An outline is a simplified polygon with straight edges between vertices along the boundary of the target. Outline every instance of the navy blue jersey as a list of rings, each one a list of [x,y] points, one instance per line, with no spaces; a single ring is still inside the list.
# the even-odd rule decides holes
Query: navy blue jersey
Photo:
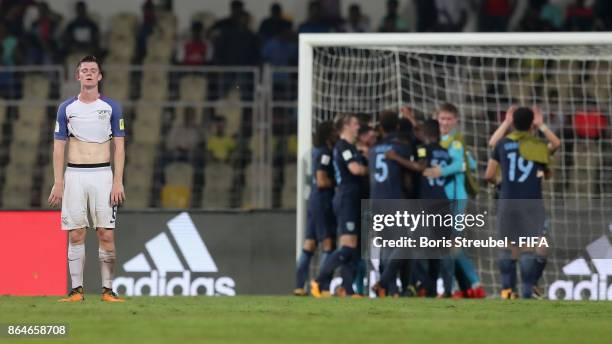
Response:
[[[417,148],[417,155],[420,160],[425,160],[427,168],[437,166],[444,167],[451,163],[451,158],[447,150],[442,147],[436,142]],[[447,196],[445,192],[445,186],[447,183],[447,177],[432,178],[428,178],[422,175],[421,174],[419,189],[419,199],[447,199]]]
[[[337,140],[337,142],[333,150],[333,163],[337,188],[337,193],[340,195],[348,195],[360,197],[361,189],[360,185],[361,181],[360,176],[352,174],[348,168],[348,165],[353,162],[361,163],[360,157],[359,153],[354,145],[349,143],[343,139]]]
[[[370,184],[369,177],[367,176],[361,176],[360,179],[360,183],[361,199],[368,199],[370,195]],[[364,152],[358,150],[359,154],[358,161],[361,165],[368,166],[368,159],[364,153]]]
[[[312,192],[316,192],[319,191],[317,184],[316,177],[317,171],[322,171],[326,172],[327,176],[333,181],[334,177],[334,170],[332,162],[332,151],[326,146],[321,147],[316,147],[312,149],[312,183],[311,181]],[[326,188],[326,189],[333,190],[333,188]]]
[[[409,145],[403,144],[391,138],[387,138],[382,140],[369,150],[369,157],[370,193],[370,198],[375,199],[401,199],[406,198],[404,183],[404,174],[408,172],[397,162],[393,160],[389,160],[385,158],[385,153],[393,149],[397,154],[406,159],[412,160],[414,157]]]
[[[520,154],[519,149],[519,142],[508,138],[504,138],[498,143],[493,152],[492,159],[497,161],[500,165],[502,178],[500,199],[538,199],[542,198],[542,190],[541,179],[544,175],[545,166],[543,164],[524,159]]]

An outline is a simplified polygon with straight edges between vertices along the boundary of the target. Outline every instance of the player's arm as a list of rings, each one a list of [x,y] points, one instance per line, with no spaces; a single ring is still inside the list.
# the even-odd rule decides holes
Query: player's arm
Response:
[[[125,194],[123,184],[123,177],[125,162],[125,129],[124,120],[122,114],[122,110],[119,104],[111,101],[112,112],[111,117],[111,128],[114,148],[113,165],[114,169],[113,174],[113,184],[111,192],[111,205],[117,205],[122,203],[125,199]]]
[[[64,172],[63,174],[66,142],[68,140],[69,134],[67,124],[66,109],[66,105],[62,104],[58,108],[54,132],[53,160],[54,182],[48,201],[49,205],[53,207],[61,204],[64,186]]]
[[[541,111],[538,107],[533,107],[534,116],[533,124],[541,131],[548,141],[548,149],[551,154],[555,152],[561,145],[560,139],[556,135],[553,131],[549,129],[547,125],[543,121],[543,115]]]
[[[320,188],[329,188],[333,187],[333,183],[330,177],[326,171],[322,170],[317,170],[316,173],[316,179],[317,187]]]
[[[511,127],[513,122],[513,115],[517,107],[513,104],[506,112],[504,120],[493,134],[489,140],[488,144],[490,148],[494,148],[497,144],[506,134]]]
[[[496,178],[497,172],[499,165],[498,161],[497,161],[493,159],[489,159],[487,165],[487,167],[485,173],[485,180],[492,184],[496,184],[497,182]]]
[[[409,106],[405,106],[400,109],[400,112],[403,118],[407,119],[411,122],[413,129],[413,133],[416,138],[421,141],[424,141],[424,137],[420,123],[416,118],[413,113],[411,108]]]
[[[348,163],[347,167],[350,172],[354,175],[361,176],[366,176],[368,173],[368,167],[356,161],[351,161],[353,162]]]
[[[391,160],[395,161],[403,167],[407,169],[412,171],[421,173],[426,168],[426,164],[422,161],[416,162],[403,157],[393,150],[390,150],[385,153],[385,158]]]
[[[113,185],[111,193],[111,204],[116,205],[121,204],[125,199],[125,194],[123,184],[123,177],[125,162],[125,137],[113,137],[114,151],[114,162],[113,181]]]
[[[54,139],[53,156],[53,160],[54,182],[48,201],[49,205],[53,207],[60,205],[62,200],[63,195],[64,183],[64,177],[63,172],[66,141],[59,139]]]
[[[324,153],[320,154],[317,154],[315,164],[316,169],[315,170],[315,176],[317,187],[321,189],[324,188],[329,188],[333,187],[333,183],[331,177],[328,172],[328,168],[330,167],[331,161],[331,155]]]
[[[464,159],[464,151],[463,144],[458,141],[453,141],[448,149],[449,155],[451,159],[451,163],[448,165],[443,167],[439,166],[435,166],[430,168],[426,168],[423,172],[424,177],[433,178],[445,177],[459,173],[464,171],[465,162]]]
[[[490,159],[488,160],[487,167],[485,173],[485,180],[493,184],[497,184],[497,172],[499,168],[499,160],[501,155],[499,151],[501,149],[501,145],[497,144],[493,150]]]

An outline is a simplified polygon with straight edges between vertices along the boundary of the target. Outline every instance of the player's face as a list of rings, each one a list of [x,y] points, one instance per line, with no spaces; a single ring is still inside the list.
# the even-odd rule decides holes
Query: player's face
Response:
[[[80,81],[81,85],[85,87],[94,87],[98,85],[99,81],[101,81],[102,77],[100,73],[99,67],[96,62],[83,62],[80,66],[77,75],[77,80]]]
[[[454,129],[457,124],[458,120],[456,116],[453,113],[445,111],[440,111],[442,112],[438,113],[437,119],[440,127],[440,134],[445,135],[449,133]]]
[[[358,121],[356,117],[352,117],[349,122],[345,127],[346,132],[348,133],[350,137],[354,139],[357,138],[360,126]]]

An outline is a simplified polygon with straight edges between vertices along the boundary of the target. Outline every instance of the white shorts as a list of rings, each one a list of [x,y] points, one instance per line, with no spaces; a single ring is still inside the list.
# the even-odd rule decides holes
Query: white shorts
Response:
[[[110,199],[112,188],[113,178],[113,174],[110,166],[98,167],[93,166],[81,167],[71,167],[70,163],[66,170],[61,214],[62,230],[68,230],[91,227],[92,228],[115,228],[117,206],[111,206]],[[89,213],[94,223],[90,226],[88,215],[88,207]]]

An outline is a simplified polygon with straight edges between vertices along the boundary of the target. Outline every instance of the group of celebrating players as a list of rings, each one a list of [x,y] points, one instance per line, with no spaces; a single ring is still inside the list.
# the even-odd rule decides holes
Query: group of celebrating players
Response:
[[[337,268],[343,281],[334,294],[341,297],[362,297],[365,265],[360,253],[361,219],[361,199],[444,199],[455,202],[452,211],[457,214],[465,212],[466,200],[477,192],[476,163],[468,151],[458,127],[459,111],[453,104],[447,103],[439,107],[433,118],[422,122],[417,121],[408,107],[401,108],[401,115],[391,111],[380,113],[376,130],[370,127],[367,120],[355,114],[339,113],[333,121],[318,124],[312,151],[312,173],[311,190],[307,206],[307,223],[303,248],[297,263],[295,295],[308,296],[306,285],[311,260],[318,245],[321,249],[319,273],[309,284],[309,294],[317,298],[331,296],[330,283]],[[551,176],[548,167],[551,154],[561,145],[559,139],[543,122],[543,117],[539,108],[510,107],[502,123],[489,140],[492,151],[485,174],[486,180],[499,187],[498,220],[498,235],[514,237],[520,233],[515,229],[529,227],[529,233],[545,236],[545,213],[542,201],[542,178]],[[474,298],[484,298],[486,294],[474,265],[470,258],[459,248],[440,259],[394,259],[388,256],[379,262],[380,279],[372,288],[378,297],[393,296],[412,296]],[[517,261],[520,269],[523,298],[539,297],[541,293],[537,285],[546,264],[546,251],[511,247],[501,249],[498,260],[502,286],[501,297],[507,299],[518,298],[517,281]],[[438,294],[437,279],[443,280],[443,292]],[[547,144],[537,136],[538,129],[547,140]],[[529,206],[521,206],[526,199]],[[359,291],[353,290],[354,281]],[[401,288],[396,284],[399,276]],[[454,288],[455,278],[459,288]]]

